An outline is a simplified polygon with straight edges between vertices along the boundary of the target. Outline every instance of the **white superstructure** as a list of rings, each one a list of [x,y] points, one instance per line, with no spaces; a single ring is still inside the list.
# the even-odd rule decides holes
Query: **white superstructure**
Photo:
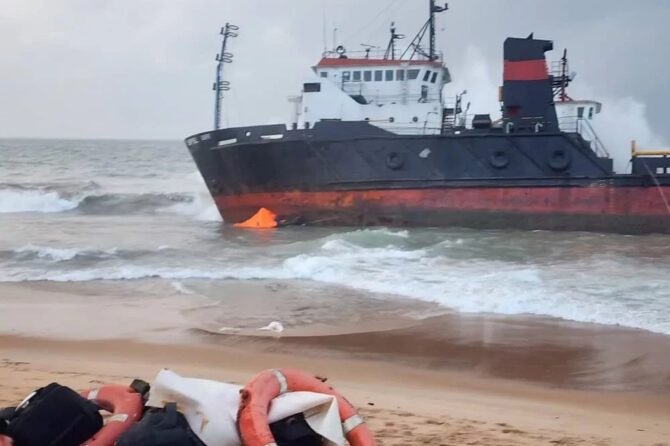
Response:
[[[442,95],[443,86],[451,81],[448,69],[440,61],[420,60],[397,60],[378,58],[350,58],[341,49],[334,57],[327,54],[313,69],[313,73],[304,83],[299,107],[300,115],[295,121],[301,126],[309,126],[316,122],[325,120],[365,121],[395,133],[408,134],[437,134],[442,130],[444,107]]]
[[[555,107],[559,124],[562,131],[571,132],[576,131],[575,127],[577,120],[584,120],[593,121],[596,115],[600,113],[602,109],[602,104],[596,101],[588,100],[576,100],[568,99],[563,101],[559,101],[555,103]]]

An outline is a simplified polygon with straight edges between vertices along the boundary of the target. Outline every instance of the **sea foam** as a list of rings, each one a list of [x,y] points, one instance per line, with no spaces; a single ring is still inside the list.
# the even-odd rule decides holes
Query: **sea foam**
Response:
[[[28,212],[47,213],[55,213],[67,211],[77,208],[79,205],[79,200],[69,199],[62,197],[59,193],[52,191],[30,190],[15,190],[5,189],[0,191],[0,213],[24,213]]]
[[[481,255],[482,234],[460,234],[421,246],[383,230],[361,230],[329,235],[320,239],[267,246],[254,251],[249,246],[242,257],[235,250],[220,258],[190,257],[180,264],[160,262],[164,256],[116,256],[113,264],[95,263],[85,268],[69,269],[56,267],[45,270],[0,271],[0,280],[12,281],[35,280],[59,281],[126,280],[157,278],[170,280],[177,291],[184,293],[180,281],[189,279],[232,280],[306,280],[373,293],[370,297],[398,296],[436,303],[445,308],[465,313],[485,313],[509,315],[543,315],[577,321],[632,327],[670,334],[670,321],[666,309],[670,296],[670,287],[665,279],[667,264],[615,253],[604,254],[599,252],[580,256],[533,256],[533,261],[494,255],[489,259]],[[70,258],[74,253],[68,250],[51,252],[43,249],[37,254],[62,259]],[[173,256],[183,255],[176,251]]]

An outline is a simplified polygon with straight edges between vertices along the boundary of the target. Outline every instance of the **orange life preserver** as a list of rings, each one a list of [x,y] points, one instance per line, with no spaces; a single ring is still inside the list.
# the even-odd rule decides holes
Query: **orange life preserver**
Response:
[[[103,428],[99,431],[90,439],[84,442],[82,446],[113,446],[120,436],[142,417],[143,401],[142,396],[130,387],[117,385],[107,385],[98,389],[90,390],[80,394],[103,409],[112,413],[112,415],[107,421]]]
[[[287,369],[271,369],[258,374],[249,381],[241,391],[241,401],[238,416],[238,427],[244,446],[268,446],[276,443],[270,429],[267,416],[270,404],[273,399],[287,392],[300,391],[307,391],[331,395],[337,399],[340,417],[344,433],[351,446],[375,446],[376,442],[371,432],[355,409],[342,395],[320,380],[306,373],[297,370]]]
[[[12,446],[13,443],[11,439],[8,437],[0,435],[0,446]]]

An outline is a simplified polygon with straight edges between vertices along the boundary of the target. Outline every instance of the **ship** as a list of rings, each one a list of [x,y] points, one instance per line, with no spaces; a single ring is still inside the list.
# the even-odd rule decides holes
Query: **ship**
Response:
[[[289,124],[220,128],[221,98],[231,85],[223,79],[223,64],[233,61],[225,42],[238,35],[238,27],[228,24],[221,31],[224,36],[217,70],[215,128],[186,138],[185,142],[225,223],[244,224],[260,212],[271,217],[271,225],[403,226],[611,232],[633,234],[670,233],[670,151],[631,149],[631,173],[615,174],[612,159],[591,125],[603,107],[598,101],[572,99],[567,90],[575,75],[570,70],[566,51],[559,60],[549,63],[546,54],[554,49],[553,41],[529,37],[505,39],[503,78],[499,94],[502,118],[493,120],[490,115],[471,114],[462,92],[451,99],[443,93],[452,76],[436,46],[436,15],[449,9],[430,0],[427,21],[407,46],[399,50],[400,35],[392,24],[386,49],[369,47],[350,53],[342,44],[325,52],[301,85],[301,94],[290,98],[296,108]]]

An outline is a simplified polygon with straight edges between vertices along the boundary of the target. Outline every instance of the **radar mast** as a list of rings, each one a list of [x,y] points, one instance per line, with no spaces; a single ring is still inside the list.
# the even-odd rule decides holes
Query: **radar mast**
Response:
[[[221,50],[216,59],[218,62],[216,70],[216,81],[213,86],[213,90],[215,91],[215,111],[214,128],[218,131],[221,127],[222,101],[224,92],[230,90],[230,82],[223,80],[223,74],[225,63],[232,63],[234,55],[227,51],[228,42],[230,38],[234,38],[238,36],[239,27],[226,22],[226,24],[223,28],[222,26],[220,33],[223,37]]]

